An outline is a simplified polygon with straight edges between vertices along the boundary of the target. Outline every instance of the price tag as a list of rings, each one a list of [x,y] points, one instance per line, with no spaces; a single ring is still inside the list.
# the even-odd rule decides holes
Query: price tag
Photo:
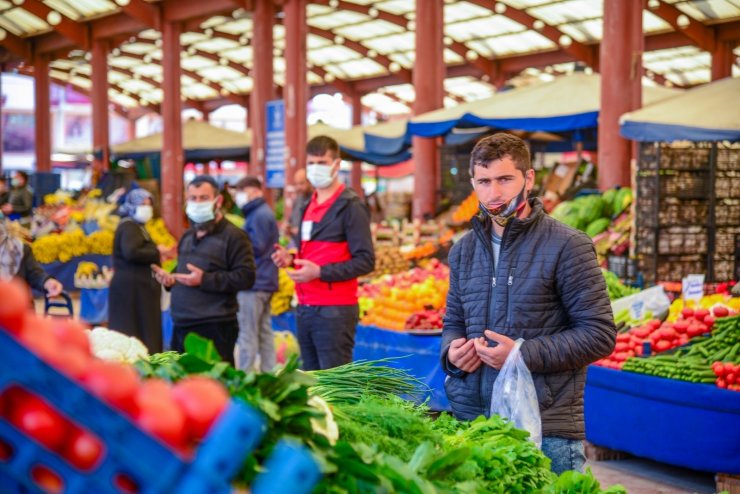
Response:
[[[699,302],[704,296],[704,274],[690,274],[682,280],[682,290],[684,301],[693,300]]]
[[[630,315],[633,320],[639,321],[643,319],[644,313],[645,302],[642,300],[637,300],[630,305]]]
[[[564,178],[569,172],[569,167],[565,165],[561,164],[556,167],[554,173],[557,177]]]
[[[314,222],[312,221],[303,221],[301,227],[301,240],[304,241],[310,241]]]

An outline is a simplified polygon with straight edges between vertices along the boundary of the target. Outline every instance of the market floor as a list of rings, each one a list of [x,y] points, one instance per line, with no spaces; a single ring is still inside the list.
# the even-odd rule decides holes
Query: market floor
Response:
[[[620,484],[624,486],[628,494],[711,494],[716,492],[714,476],[708,473],[698,472],[637,458],[631,458],[622,460],[598,461],[599,462],[589,461],[587,465],[601,484],[602,488],[616,484]]]

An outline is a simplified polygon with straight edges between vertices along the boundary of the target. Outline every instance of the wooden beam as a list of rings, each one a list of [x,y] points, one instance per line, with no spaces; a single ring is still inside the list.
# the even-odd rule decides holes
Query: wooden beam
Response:
[[[90,48],[90,35],[89,24],[82,24],[75,21],[54,10],[39,0],[25,0],[22,5],[22,8],[45,22],[51,26],[53,30],[66,38],[76,45],[86,50]],[[49,22],[49,15],[54,11],[59,17],[59,22],[55,25]]]
[[[4,37],[0,41],[0,45],[5,47],[10,52],[17,56],[22,58],[27,61],[31,60],[33,51],[30,43],[23,39],[8,31],[3,29]]]
[[[671,25],[677,32],[684,36],[701,49],[710,52],[714,51],[716,44],[716,31],[712,28],[684,13],[673,5],[661,0],[655,0],[655,8],[649,8],[648,10]]]
[[[206,1],[200,0],[179,0],[163,2],[163,17],[165,22],[184,22],[197,17],[209,17],[233,12],[236,8],[232,0],[210,0]]]
[[[162,16],[160,8],[161,3],[150,3],[143,0],[130,0],[124,5],[119,6],[124,13],[148,27],[161,32],[161,20]]]

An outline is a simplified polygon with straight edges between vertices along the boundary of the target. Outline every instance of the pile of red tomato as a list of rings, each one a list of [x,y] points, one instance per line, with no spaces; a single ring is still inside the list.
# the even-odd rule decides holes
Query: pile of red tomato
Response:
[[[740,364],[734,364],[730,362],[724,362],[717,361],[712,364],[711,368],[717,377],[716,384],[718,387],[734,391],[740,391]]]
[[[183,456],[188,456],[229,403],[229,396],[222,384],[210,378],[192,375],[174,384],[158,379],[140,380],[132,365],[99,360],[92,355],[87,335],[79,323],[69,320],[40,318],[30,311],[31,304],[28,289],[19,282],[0,283],[0,327],[9,332],[33,352],[103,401],[127,416],[142,429],[153,435]],[[0,415],[19,430],[49,450],[55,452],[76,468],[86,471],[97,467],[105,453],[105,447],[101,439],[62,414],[44,399],[18,386],[11,386],[0,393]],[[9,454],[7,445],[0,444],[0,456]],[[40,469],[39,477],[48,480],[49,472]]]
[[[650,353],[660,353],[686,344],[693,338],[710,332],[714,324],[715,317],[725,317],[727,313],[721,311],[713,315],[709,310],[703,309],[695,310],[688,308],[682,311],[680,319],[672,323],[667,321],[663,322],[657,319],[651,320],[640,326],[632,328],[628,331],[617,335],[617,340],[614,352],[607,357],[596,362],[595,365],[616,369],[621,369],[627,359],[631,357],[643,355],[645,343],[650,343]]]

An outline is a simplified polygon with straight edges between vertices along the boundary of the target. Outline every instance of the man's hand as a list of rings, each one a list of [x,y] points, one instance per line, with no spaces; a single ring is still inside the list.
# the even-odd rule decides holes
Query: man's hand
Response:
[[[275,250],[271,256],[272,261],[280,268],[286,268],[292,265],[293,259],[293,255],[288,252],[288,250],[278,244],[274,245]]]
[[[514,340],[505,336],[490,330],[485,330],[485,336],[499,344],[493,347],[489,347],[486,339],[482,337],[475,339],[475,350],[482,362],[498,370],[502,368],[510,352],[515,344]]]
[[[287,274],[295,283],[304,283],[309,282],[320,277],[320,266],[309,260],[299,259],[295,260],[295,264],[301,268],[292,271],[288,271]]]
[[[466,338],[459,338],[452,341],[449,348],[447,356],[450,363],[459,369],[470,373],[475,371],[480,367],[482,362],[477,353],[474,345],[476,340],[466,340]]]
[[[45,282],[43,286],[49,298],[57,297],[62,293],[63,289],[63,285],[57,280],[53,278],[48,278]]]
[[[188,274],[176,273],[172,275],[176,281],[184,285],[192,287],[196,287],[201,285],[204,271],[196,266],[189,263],[185,265],[190,272]]]
[[[156,281],[165,287],[168,288],[172,287],[176,281],[173,275],[164,270],[160,267],[153,263],[150,267],[154,273]]]

